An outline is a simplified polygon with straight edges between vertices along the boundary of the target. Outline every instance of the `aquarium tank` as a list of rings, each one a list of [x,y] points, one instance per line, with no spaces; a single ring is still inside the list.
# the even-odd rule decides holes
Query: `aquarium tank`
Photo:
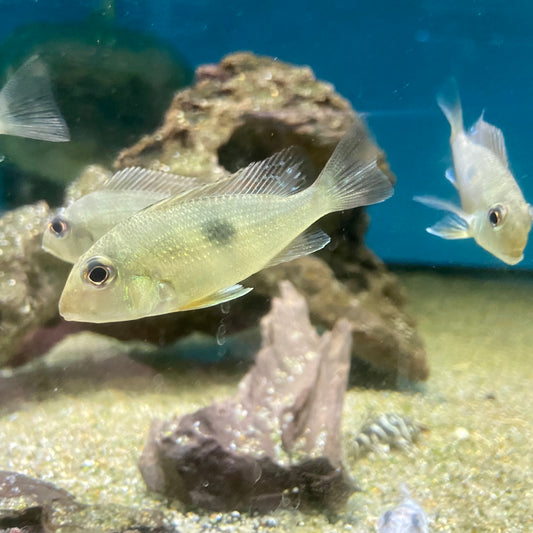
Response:
[[[0,0],[0,473],[0,532],[198,533],[203,532],[533,532],[533,367],[532,363],[533,253],[527,243],[533,219],[529,124],[533,122],[532,5],[521,1],[457,0],[290,2],[131,0]]]

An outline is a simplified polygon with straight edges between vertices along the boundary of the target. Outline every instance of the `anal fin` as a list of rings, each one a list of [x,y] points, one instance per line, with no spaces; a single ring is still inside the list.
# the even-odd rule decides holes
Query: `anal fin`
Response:
[[[299,257],[313,253],[325,247],[331,240],[327,234],[321,230],[307,230],[296,237],[287,247],[286,247],[268,262],[265,268],[277,265],[281,263],[287,262]]]
[[[243,296],[253,290],[251,287],[244,287],[238,283],[220,290],[207,296],[190,302],[184,306],[179,308],[179,311],[199,309],[214,306]]]

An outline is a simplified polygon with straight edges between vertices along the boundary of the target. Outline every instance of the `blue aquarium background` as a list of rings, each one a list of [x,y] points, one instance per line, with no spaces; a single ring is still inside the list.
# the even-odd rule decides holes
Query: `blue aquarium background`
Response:
[[[288,2],[139,0],[118,0],[114,2],[11,0],[1,2],[0,39],[4,40],[22,24],[82,21],[96,11],[105,10],[118,26],[155,35],[175,47],[192,66],[217,62],[228,53],[244,50],[275,57],[286,62],[310,66],[318,78],[329,82],[364,115],[378,144],[386,151],[392,169],[399,179],[392,200],[369,209],[372,219],[367,241],[370,247],[387,262],[432,265],[463,265],[497,268],[509,268],[470,241],[445,241],[426,233],[423,228],[436,222],[442,214],[411,201],[414,194],[428,194],[456,200],[454,188],[444,179],[444,171],[451,163],[448,124],[435,103],[435,95],[440,85],[452,75],[457,79],[462,99],[466,125],[473,123],[484,109],[486,120],[503,129],[512,170],[527,199],[533,203],[533,178],[531,170],[531,125],[533,121],[532,5],[525,1],[375,1],[371,2],[351,1],[334,2],[293,0]],[[533,251],[530,245],[525,252],[525,259],[516,268],[533,268]]]

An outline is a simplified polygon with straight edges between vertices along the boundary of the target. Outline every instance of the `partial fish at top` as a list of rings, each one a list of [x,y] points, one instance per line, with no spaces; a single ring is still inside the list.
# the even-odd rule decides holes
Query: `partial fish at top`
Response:
[[[312,223],[328,213],[383,201],[392,195],[393,189],[390,179],[382,170],[361,126],[355,126],[340,142],[316,181],[301,191],[301,172],[297,171],[298,159],[286,151],[271,157],[268,165],[263,162],[252,164],[232,179],[160,201],[120,222],[105,234],[75,263],[67,281],[59,303],[60,312],[64,319],[91,322],[113,322],[211,306],[242,296],[251,290],[239,283],[264,268],[312,253],[324,247],[331,239],[321,231],[306,230]],[[271,179],[273,161],[280,160],[277,179]]]
[[[58,109],[53,96],[47,67],[37,56],[33,56],[22,65],[10,78],[0,92],[0,134],[4,134],[55,142],[69,141],[70,137],[68,129]]]
[[[451,135],[450,142],[453,154],[454,170],[448,169],[445,176],[455,187],[460,194],[461,206],[430,196],[418,196],[413,199],[431,207],[450,212],[446,217],[431,227],[427,228],[428,232],[446,239],[459,239],[472,237],[482,247],[504,262],[512,265],[521,261],[531,227],[533,214],[532,208],[526,201],[509,168],[504,138],[500,129],[484,121],[483,114],[468,132],[464,131],[461,105],[455,80],[451,79],[438,95],[437,102],[451,125]]]

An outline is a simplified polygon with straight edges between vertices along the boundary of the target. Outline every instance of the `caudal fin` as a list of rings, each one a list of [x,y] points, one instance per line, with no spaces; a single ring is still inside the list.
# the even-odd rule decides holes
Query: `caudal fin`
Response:
[[[451,127],[451,139],[464,130],[462,108],[457,83],[454,77],[450,77],[443,85],[436,96],[437,103],[446,117]]]
[[[29,138],[57,142],[70,141],[69,131],[54,100],[47,67],[37,56],[33,56],[20,67],[0,91],[0,133]]]
[[[378,165],[379,152],[369,139],[363,125],[359,123],[350,129],[346,135],[341,139],[313,186],[324,196],[326,212],[338,211],[377,203],[385,200],[393,194],[392,176],[388,176]]]

